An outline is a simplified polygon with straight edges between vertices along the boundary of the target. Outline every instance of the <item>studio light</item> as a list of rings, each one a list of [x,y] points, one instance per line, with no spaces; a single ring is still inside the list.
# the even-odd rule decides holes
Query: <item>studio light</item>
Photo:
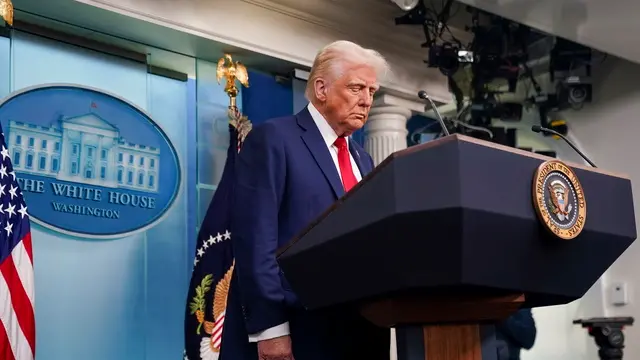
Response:
[[[417,6],[420,0],[390,0],[403,10],[407,11],[411,10]]]

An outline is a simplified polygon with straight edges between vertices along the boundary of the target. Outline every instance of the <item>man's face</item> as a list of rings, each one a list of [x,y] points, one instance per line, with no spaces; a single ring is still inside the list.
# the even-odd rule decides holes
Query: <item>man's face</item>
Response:
[[[359,129],[363,127],[367,120],[372,103],[374,94],[378,89],[377,78],[375,70],[373,67],[366,65],[353,65],[349,66],[345,66],[344,70],[340,77],[328,83],[328,87],[321,87],[316,90],[321,90],[319,99],[323,104],[323,114],[334,129],[338,135],[343,135],[347,136]]]

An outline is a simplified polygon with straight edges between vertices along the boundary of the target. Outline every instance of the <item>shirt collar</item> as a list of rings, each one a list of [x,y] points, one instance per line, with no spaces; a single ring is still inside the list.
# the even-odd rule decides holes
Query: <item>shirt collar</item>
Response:
[[[321,113],[315,107],[312,103],[309,103],[307,108],[319,131],[328,148],[329,147],[333,146],[335,141],[339,137]],[[349,145],[349,137],[346,137],[347,145]]]

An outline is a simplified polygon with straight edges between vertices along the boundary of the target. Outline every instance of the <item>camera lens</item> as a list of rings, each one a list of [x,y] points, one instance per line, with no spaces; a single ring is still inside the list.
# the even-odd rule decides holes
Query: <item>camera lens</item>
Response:
[[[587,94],[586,89],[582,86],[574,86],[570,88],[569,95],[570,101],[576,103],[580,103],[586,100]]]

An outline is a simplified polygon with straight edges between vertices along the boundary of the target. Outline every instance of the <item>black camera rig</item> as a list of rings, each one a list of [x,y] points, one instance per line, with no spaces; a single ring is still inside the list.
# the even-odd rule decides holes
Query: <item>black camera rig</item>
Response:
[[[574,320],[573,323],[581,325],[583,328],[587,328],[589,335],[593,337],[599,349],[598,353],[601,360],[622,360],[625,337],[623,332],[624,326],[632,326],[634,322],[634,317],[610,317],[608,318],[595,318]]]

